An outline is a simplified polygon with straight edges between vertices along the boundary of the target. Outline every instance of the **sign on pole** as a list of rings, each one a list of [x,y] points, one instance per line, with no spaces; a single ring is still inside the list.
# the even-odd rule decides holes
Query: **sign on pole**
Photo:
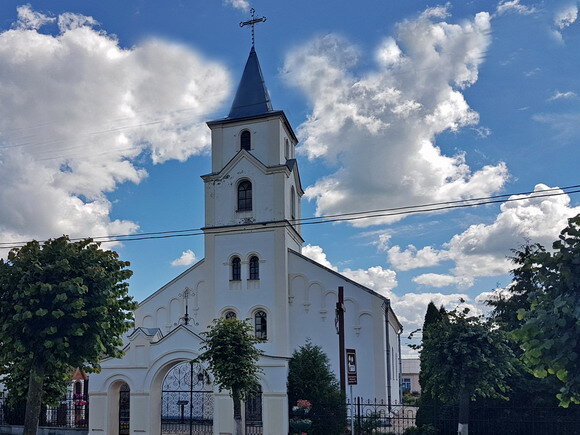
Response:
[[[348,385],[357,385],[357,372],[356,349],[346,349],[347,371],[347,377]]]

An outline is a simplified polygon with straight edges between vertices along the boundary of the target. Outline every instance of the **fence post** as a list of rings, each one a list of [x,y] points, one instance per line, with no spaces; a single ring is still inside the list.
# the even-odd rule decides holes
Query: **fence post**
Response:
[[[357,396],[357,416],[358,426],[357,433],[361,433],[362,431],[362,423],[361,404],[361,400],[360,396]]]

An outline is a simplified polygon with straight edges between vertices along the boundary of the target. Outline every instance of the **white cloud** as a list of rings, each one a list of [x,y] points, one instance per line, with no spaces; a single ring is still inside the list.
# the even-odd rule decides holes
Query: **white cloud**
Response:
[[[536,114],[532,116],[533,120],[547,125],[556,132],[554,139],[559,142],[566,142],[577,137],[580,133],[580,113],[571,113],[552,113]]]
[[[391,238],[391,234],[387,233],[380,233],[379,232],[377,241],[370,243],[377,246],[377,250],[386,252],[389,248],[389,243]]]
[[[392,270],[384,268],[380,266],[374,266],[367,269],[358,269],[354,270],[350,269],[344,269],[341,273],[347,277],[367,287],[372,289],[385,296],[388,296],[390,291],[397,286],[396,272]]]
[[[575,92],[571,91],[562,92],[558,91],[555,91],[553,95],[549,98],[548,97],[548,101],[552,101],[562,99],[569,99],[574,98],[578,95]]]
[[[308,244],[302,248],[302,254],[307,257],[317,262],[322,265],[335,271],[338,271],[337,267],[333,266],[327,258],[326,254],[320,246]]]
[[[404,326],[405,330],[409,332],[418,328],[422,328],[427,306],[431,300],[438,308],[442,305],[448,310],[455,309],[459,304],[462,307],[470,308],[473,314],[478,314],[482,312],[481,307],[470,301],[469,295],[461,293],[444,294],[437,292],[431,293],[407,293],[401,296],[392,295],[391,303],[396,315]],[[460,299],[467,302],[460,303]]]
[[[473,129],[477,135],[478,138],[485,138],[489,137],[492,133],[492,131],[490,128],[482,126],[478,127]]]
[[[537,67],[533,69],[524,73],[525,76],[527,77],[531,77],[541,72],[541,68]]]
[[[17,20],[14,24],[14,28],[21,30],[33,30],[38,29],[47,23],[54,22],[55,18],[47,16],[43,14],[33,10],[32,9],[29,3],[28,4],[17,7]]]
[[[346,269],[339,272],[345,276],[365,286],[390,299],[394,311],[407,332],[422,327],[427,305],[432,300],[438,307],[442,305],[447,309],[452,309],[459,305],[470,308],[474,314],[482,314],[482,303],[470,301],[470,297],[463,293],[444,294],[439,292],[409,293],[398,295],[392,291],[397,285],[396,272],[379,266],[374,266],[367,269]],[[338,271],[336,267],[329,262],[321,247],[317,246],[307,245],[301,253],[333,270]],[[460,303],[461,298],[466,302]]]
[[[69,30],[73,30],[84,26],[90,27],[95,26],[99,24],[94,18],[90,16],[86,16],[79,14],[66,12],[59,15],[57,20],[59,29],[63,33]]]
[[[173,266],[189,266],[195,263],[197,260],[195,253],[191,250],[185,250],[180,257],[172,261],[171,264]]]
[[[447,2],[444,6],[429,7],[421,14],[421,18],[425,19],[436,18],[440,19],[444,19],[450,16],[449,10],[451,6],[451,2]]]
[[[420,285],[428,287],[442,288],[443,287],[454,286],[461,289],[465,289],[471,287],[473,284],[473,279],[468,277],[464,277],[442,274],[430,273],[426,273],[413,278],[412,281]]]
[[[148,175],[139,164],[148,153],[156,164],[170,159],[186,160],[189,156],[206,152],[209,144],[209,135],[204,122],[222,103],[230,90],[229,76],[223,66],[207,61],[184,46],[153,39],[127,49],[122,48],[114,36],[91,27],[96,22],[93,18],[67,13],[51,19],[24,6],[18,9],[19,19],[13,28],[0,33],[0,178],[3,184],[0,194],[0,240],[4,242],[63,235],[82,236],[132,233],[139,227],[133,222],[110,219],[111,203],[105,196],[123,182],[137,183]],[[56,19],[61,30],[58,35],[43,34],[37,29],[43,24]]]
[[[224,4],[231,6],[237,9],[240,9],[246,11],[250,9],[250,3],[246,0],[224,0]]]
[[[439,264],[440,261],[447,259],[447,253],[444,251],[439,251],[429,246],[423,248],[419,250],[413,245],[409,245],[403,252],[399,246],[390,247],[387,252],[389,261],[395,269],[404,271],[417,268],[433,266]]]
[[[500,212],[493,223],[472,225],[463,232],[452,237],[450,241],[444,244],[441,250],[430,249],[431,258],[442,258],[454,260],[455,265],[451,270],[451,275],[429,274],[421,275],[412,279],[418,284],[439,287],[453,284],[460,288],[466,288],[472,285],[474,278],[485,276],[497,276],[506,274],[514,266],[508,259],[512,249],[516,249],[527,242],[540,243],[547,247],[551,247],[552,242],[557,239],[559,233],[567,224],[567,219],[580,213],[580,207],[570,207],[570,197],[566,195],[547,197],[535,197],[531,195],[510,196],[524,199],[520,201],[508,202],[501,205]],[[408,268],[419,267],[420,261],[416,261],[417,253],[432,247],[426,247],[418,251],[413,247],[401,252],[399,246],[391,248],[396,254],[395,260],[403,263],[407,259]],[[538,184],[534,190],[546,190],[549,186]],[[563,192],[558,190],[553,193]]]
[[[358,50],[339,37],[329,34],[291,52],[286,58],[284,72],[289,82],[302,90],[314,106],[308,120],[297,129],[302,144],[299,150],[311,159],[322,158],[339,167],[336,172],[319,180],[306,190],[306,197],[317,202],[317,214],[330,214],[368,209],[394,207],[420,203],[485,196],[500,189],[507,179],[507,167],[502,163],[473,170],[466,164],[464,155],[445,156],[435,144],[437,134],[477,124],[479,115],[469,107],[462,93],[463,89],[475,83],[490,40],[490,16],[486,13],[477,14],[472,20],[456,24],[433,21],[427,17],[444,18],[443,10],[431,10],[419,18],[399,23],[395,38],[386,38],[376,52],[377,68],[359,77],[352,72],[359,56]],[[402,216],[358,221],[358,226],[396,221]]]
[[[511,284],[504,288],[497,288],[491,291],[487,292],[483,292],[476,296],[475,301],[485,307],[485,302],[489,300],[498,300],[499,298],[508,299],[513,296],[509,289],[511,286]]]
[[[557,11],[554,17],[553,23],[554,27],[552,31],[555,38],[561,42],[563,41],[562,31],[571,25],[577,20],[578,16],[578,6],[575,4],[571,4]]]
[[[496,11],[497,15],[502,15],[506,13],[515,13],[523,15],[529,15],[538,12],[536,8],[532,6],[527,6],[520,3],[520,0],[502,0],[498,5]]]
[[[572,4],[560,10],[555,14],[554,19],[554,26],[561,30],[568,27],[576,21],[578,16],[578,7],[576,4]]]

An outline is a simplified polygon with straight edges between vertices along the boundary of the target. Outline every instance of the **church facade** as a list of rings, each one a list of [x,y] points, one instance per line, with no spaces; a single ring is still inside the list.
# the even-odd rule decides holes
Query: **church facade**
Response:
[[[335,374],[339,374],[339,343],[335,325],[335,310],[339,286],[344,288],[345,347],[356,351],[358,370],[357,385],[353,385],[354,396],[400,404],[400,335],[403,330],[386,298],[301,254],[303,241],[300,224],[302,188],[294,149],[298,141],[284,112],[272,108],[256,53],[252,48],[228,117],[207,123],[212,135],[212,172],[202,176],[205,186],[204,258],[140,303],[135,313],[136,327],[127,337],[124,358],[104,360],[101,373],[90,376],[90,433],[119,434],[146,434],[179,433],[179,427],[194,425],[193,433],[234,434],[232,402],[226,391],[219,392],[212,383],[212,376],[203,366],[188,363],[199,355],[203,331],[218,317],[249,319],[262,343],[260,391],[245,406],[245,424],[260,433],[276,435],[288,433],[289,408],[286,387],[289,360],[293,352],[308,341],[320,346],[327,355]]]

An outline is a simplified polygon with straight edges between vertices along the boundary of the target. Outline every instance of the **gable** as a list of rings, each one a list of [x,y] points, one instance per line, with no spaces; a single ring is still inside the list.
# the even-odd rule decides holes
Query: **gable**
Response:
[[[210,181],[219,181],[230,175],[233,169],[238,166],[239,162],[245,159],[265,175],[282,172],[289,176],[291,171],[287,165],[283,165],[267,166],[251,153],[241,148],[236,154],[219,172],[202,175],[201,177],[205,182]]]

